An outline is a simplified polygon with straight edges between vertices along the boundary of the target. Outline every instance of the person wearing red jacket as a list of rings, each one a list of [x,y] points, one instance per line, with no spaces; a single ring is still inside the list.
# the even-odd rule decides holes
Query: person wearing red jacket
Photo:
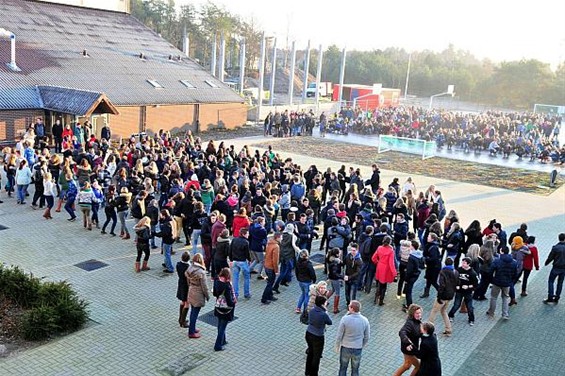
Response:
[[[523,297],[527,296],[527,285],[529,276],[535,265],[536,270],[539,270],[539,255],[538,250],[535,244],[536,237],[530,235],[527,239],[527,245],[531,253],[525,255],[523,261],[523,272],[522,287],[521,296]]]

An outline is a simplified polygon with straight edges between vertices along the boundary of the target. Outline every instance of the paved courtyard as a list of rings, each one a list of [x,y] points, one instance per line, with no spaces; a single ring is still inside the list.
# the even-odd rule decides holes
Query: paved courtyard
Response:
[[[175,297],[177,276],[161,273],[162,256],[157,252],[150,259],[151,271],[136,274],[133,269],[135,249],[133,242],[101,235],[99,231],[85,231],[78,221],[70,224],[63,213],[55,213],[53,221],[44,221],[39,211],[17,205],[2,193],[4,204],[0,204],[0,224],[9,228],[0,232],[0,262],[21,266],[37,275],[50,280],[68,279],[84,298],[90,302],[91,320],[86,329],[0,361],[0,375],[160,375],[175,374],[198,375],[303,375],[306,326],[302,325],[294,311],[299,292],[296,282],[281,290],[278,301],[266,306],[260,305],[260,296],[265,282],[251,279],[252,299],[239,301],[235,312],[238,319],[228,325],[226,351],[219,353],[212,351],[216,328],[202,321],[198,322],[203,338],[189,340],[177,323],[178,303]],[[529,297],[518,298],[519,304],[511,308],[509,322],[500,320],[500,305],[495,319],[486,318],[487,302],[476,302],[476,325],[469,328],[465,315],[457,314],[452,338],[439,338],[444,375],[464,376],[469,375],[563,375],[562,359],[565,354],[565,305],[547,306],[541,303],[546,293],[549,268],[543,268],[532,273]],[[537,236],[541,262],[545,259],[559,232],[565,231],[565,187],[545,197],[482,186],[412,175],[419,188],[434,183],[442,192],[448,208],[457,210],[464,228],[475,218],[483,225],[495,217],[510,234],[522,221],[529,224],[528,232]],[[374,306],[371,297],[361,293],[362,312],[371,322],[372,337],[361,362],[361,375],[390,375],[402,361],[397,333],[405,319],[400,302],[395,298],[392,285],[383,307]],[[338,368],[338,357],[333,348],[338,323],[344,310],[333,316],[334,325],[328,328],[320,375],[336,375]],[[302,165],[316,164],[319,168],[338,167],[341,163],[287,154]],[[424,319],[428,316],[434,298],[418,299],[424,283],[420,278],[414,290],[415,302],[424,305]],[[89,272],[73,265],[93,258],[109,265]],[[384,170],[381,175],[384,184],[396,176],[405,181],[407,174]],[[226,141],[239,147],[263,138],[252,138]],[[212,300],[201,311],[201,321],[214,308]],[[442,321],[436,321],[440,333],[443,329]],[[173,261],[179,259],[180,244]],[[369,167],[363,167],[364,176],[368,175]],[[318,268],[319,279],[324,276]],[[272,142],[276,152],[276,140]]]

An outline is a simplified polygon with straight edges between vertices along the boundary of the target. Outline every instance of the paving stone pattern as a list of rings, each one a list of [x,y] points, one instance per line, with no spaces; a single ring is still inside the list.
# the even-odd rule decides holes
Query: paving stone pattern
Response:
[[[280,299],[267,306],[260,305],[260,296],[265,283],[252,276],[250,300],[241,299],[234,312],[239,318],[227,326],[227,350],[217,353],[213,351],[216,328],[199,320],[202,339],[187,339],[186,330],[177,326],[178,302],[175,297],[178,277],[161,273],[162,257],[157,249],[150,258],[151,270],[137,274],[133,270],[135,251],[133,239],[127,241],[83,229],[80,221],[69,223],[65,213],[56,213],[51,221],[42,220],[40,212],[16,204],[2,193],[4,204],[0,204],[0,225],[10,227],[0,233],[0,261],[19,266],[49,280],[68,280],[90,304],[92,322],[83,330],[32,349],[0,360],[0,375],[261,375],[304,375],[305,328],[294,311],[300,290],[295,281],[288,287],[281,287]],[[485,316],[488,302],[475,302],[476,325],[470,328],[465,314],[457,314],[452,337],[438,340],[445,375],[465,376],[470,375],[562,375],[563,342],[565,343],[564,304],[546,306],[540,302],[546,295],[548,268],[543,268],[530,277],[530,296],[519,299],[519,304],[511,309],[511,319],[505,323],[500,320],[500,302],[495,320]],[[565,223],[565,189],[561,188],[549,198],[462,183],[412,176],[419,188],[434,183],[442,191],[448,207],[457,211],[465,228],[476,217],[484,225],[492,218],[499,219],[510,234],[522,222],[529,222],[528,232],[537,236],[542,263]],[[363,305],[362,313],[368,317],[372,327],[372,338],[363,353],[361,375],[389,375],[403,362],[399,347],[398,331],[405,319],[393,284],[389,288],[384,307],[373,306],[373,294],[360,293],[359,298]],[[320,375],[335,375],[338,369],[338,355],[332,350],[338,323],[346,309],[342,300],[341,313],[332,317],[335,324],[326,331],[326,343]],[[319,168],[338,167],[341,163],[292,155],[295,161],[303,165],[316,164]],[[424,284],[421,278],[414,288],[415,302],[424,305],[424,319],[428,317],[434,298],[418,299]],[[109,266],[88,272],[73,265],[93,259],[103,262]],[[408,175],[391,171],[382,171],[382,180],[385,185],[396,175],[403,182]],[[239,149],[250,139],[228,141]],[[213,309],[211,300],[201,311],[202,316]],[[438,333],[444,330],[439,317],[436,321]],[[362,167],[364,176],[369,176],[369,168]],[[325,278],[318,267],[318,278]],[[181,257],[178,251],[173,262]]]

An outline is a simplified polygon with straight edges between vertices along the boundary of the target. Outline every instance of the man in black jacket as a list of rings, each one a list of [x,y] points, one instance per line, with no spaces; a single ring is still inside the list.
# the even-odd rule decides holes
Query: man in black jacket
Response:
[[[233,266],[233,285],[236,298],[239,298],[239,276],[240,272],[243,272],[244,282],[244,295],[245,299],[251,299],[250,286],[250,266],[251,258],[248,237],[248,228],[242,228],[239,232],[239,237],[233,239],[230,245],[229,254],[230,265]]]
[[[545,263],[546,266],[553,262],[553,266],[548,279],[548,298],[542,302],[547,303],[558,303],[562,290],[565,277],[565,233],[560,233],[558,237],[560,242],[553,246],[549,255]],[[554,294],[554,283],[556,278],[558,279],[556,292]]]
[[[57,119],[53,125],[52,128],[53,139],[55,146],[55,151],[56,153],[60,153],[62,152],[63,130],[63,126],[60,119]]]
[[[370,185],[373,192],[374,193],[376,194],[380,185],[380,171],[377,164],[373,164],[372,166],[372,170],[373,170],[371,178],[367,181],[366,180],[365,186]]]
[[[454,298],[457,286],[458,286],[459,280],[458,272],[454,270],[453,261],[451,258],[447,258],[444,266],[439,274],[438,283],[438,293],[428,320],[433,323],[438,312],[441,312],[445,327],[444,335],[451,336],[452,331],[451,328],[451,323],[447,311],[450,301]]]
[[[474,289],[478,287],[478,279],[477,274],[471,266],[472,258],[466,257],[462,259],[461,266],[457,269],[459,276],[459,283],[456,289],[456,293],[453,307],[450,310],[448,315],[451,321],[454,319],[455,314],[461,305],[462,301],[464,301],[467,308],[468,318],[469,325],[473,326],[475,319],[473,305],[473,299],[472,297]]]

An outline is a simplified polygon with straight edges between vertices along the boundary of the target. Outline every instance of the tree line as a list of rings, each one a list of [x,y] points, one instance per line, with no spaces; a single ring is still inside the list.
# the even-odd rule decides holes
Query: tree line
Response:
[[[479,60],[469,52],[457,49],[454,45],[449,45],[444,51],[438,52],[427,50],[412,52],[411,56],[405,49],[391,47],[383,50],[361,51],[348,51],[344,83],[363,84],[383,83],[383,87],[404,89],[409,55],[411,60],[408,95],[428,96],[445,91],[449,84],[455,85],[457,97],[461,100],[478,102],[500,107],[531,110],[535,103],[565,105],[565,62],[561,62],[555,71],[551,70],[550,64],[533,59],[496,63],[488,59]],[[182,50],[184,29],[190,36],[190,56],[206,68],[210,66],[214,37],[219,41],[222,34],[226,41],[226,72],[236,78],[239,74],[239,51],[241,37],[246,39],[246,76],[257,78],[261,39],[263,31],[256,20],[243,18],[210,1],[197,8],[194,4],[182,5],[178,11],[173,0],[131,0],[131,14],[178,48]],[[322,81],[338,82],[341,60],[341,48],[332,44],[323,51]],[[317,74],[318,50],[312,50],[308,70],[313,75]],[[282,50],[277,56],[277,66],[288,67],[290,51]],[[303,70],[304,50],[297,51],[297,68]],[[267,68],[269,63],[267,53]]]

